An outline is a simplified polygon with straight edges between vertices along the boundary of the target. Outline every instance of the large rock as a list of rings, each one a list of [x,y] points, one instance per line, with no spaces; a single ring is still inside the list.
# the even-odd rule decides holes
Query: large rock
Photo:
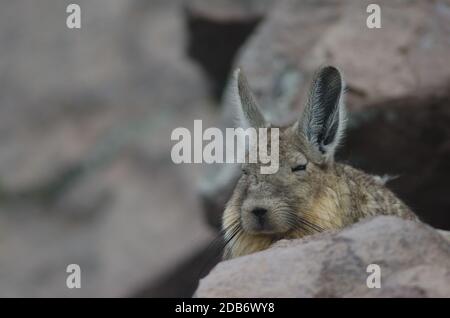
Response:
[[[188,33],[188,40],[187,51],[188,55],[200,64],[209,78],[212,91],[216,98],[220,98],[236,53],[244,42],[264,17],[273,3],[273,0],[217,0],[213,1],[205,0],[193,0],[185,3],[185,7],[186,25]]]
[[[198,166],[176,166],[170,159],[170,133],[176,127],[192,127],[194,117],[206,120],[211,116],[206,86],[200,73],[184,54],[185,35],[179,1],[112,0],[76,1],[81,7],[82,26],[80,30],[66,29],[66,3],[47,0],[36,3],[28,1],[5,2],[0,5],[0,44],[2,48],[0,62],[0,232],[0,297],[127,296],[146,285],[151,285],[209,242],[211,235],[201,218],[195,189],[190,185],[198,180],[202,169]],[[81,265],[81,289],[67,289],[66,284],[66,266],[72,263]],[[172,295],[185,295],[181,288]]]
[[[223,262],[218,264],[207,277],[202,280],[196,292],[196,297],[450,297],[450,241],[446,240],[439,232],[423,224],[386,216],[381,216],[361,222],[338,233],[323,233],[303,239],[290,241],[280,241],[268,250]],[[370,273],[366,272],[368,264],[376,264],[380,266],[381,276],[381,288],[368,288],[366,282]]]
[[[289,118],[288,110],[301,108],[310,78],[320,65],[331,64],[339,67],[344,73],[348,90],[347,103],[350,109],[361,108],[365,103],[379,101],[389,98],[409,95],[423,89],[440,85],[450,81],[450,66],[447,59],[450,54],[450,31],[447,26],[450,18],[450,1],[444,0],[429,2],[421,1],[385,0],[377,2],[381,9],[381,29],[369,29],[366,25],[366,20],[369,15],[365,10],[372,1],[304,1],[286,0],[278,3],[254,36],[243,47],[236,63],[243,67],[262,105],[272,116],[274,120],[282,121]]]
[[[338,154],[338,160],[348,163],[370,173],[380,175],[389,175],[394,178],[386,185],[411,207],[421,220],[437,228],[450,230],[450,199],[448,195],[448,182],[450,175],[450,84],[443,87],[405,97],[395,98],[379,103],[370,104],[363,110],[353,112],[348,121],[349,126],[347,135],[344,143]]]
[[[0,63],[0,80],[2,84],[0,98],[0,128],[2,136],[0,143],[0,184],[12,191],[47,182],[72,165],[90,155],[106,139],[110,140],[125,131],[134,129],[133,125],[140,120],[140,125],[156,126],[154,121],[162,122],[180,110],[204,97],[206,93],[205,83],[196,68],[184,55],[184,32],[178,1],[168,4],[157,2],[149,6],[146,1],[137,0],[124,2],[104,0],[94,4],[90,1],[76,2],[81,6],[82,26],[80,30],[69,30],[66,26],[66,4],[43,1],[38,5],[22,1],[2,5],[0,24],[0,42],[3,48]]]

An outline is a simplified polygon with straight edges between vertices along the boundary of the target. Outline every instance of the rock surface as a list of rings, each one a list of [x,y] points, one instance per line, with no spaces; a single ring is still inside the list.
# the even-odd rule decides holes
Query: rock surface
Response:
[[[212,115],[206,85],[199,71],[184,54],[185,32],[179,1],[111,0],[77,1],[81,8],[82,26],[80,30],[66,29],[66,1],[43,0],[38,2],[20,1],[2,3],[0,11],[0,55],[0,256],[0,297],[85,297],[128,296],[144,285],[151,285],[209,242],[212,235],[203,222],[195,190],[191,185],[197,181],[202,171],[200,166],[175,166],[170,157],[170,134],[175,127],[191,127],[195,118],[202,118],[206,123]],[[73,263],[79,264],[82,272],[82,289],[67,289],[66,284],[66,266]]]
[[[215,97],[220,98],[227,80],[229,71],[233,63],[237,51],[265,16],[272,4],[274,0],[217,0],[213,1],[205,0],[193,0],[185,2],[185,12],[186,27],[188,34],[187,52],[189,56],[200,64],[210,81],[210,87]]]
[[[439,232],[424,224],[386,216],[382,216],[362,221],[337,233],[323,233],[303,239],[290,241],[282,240],[267,250],[220,263],[201,281],[196,293],[196,297],[450,297],[450,242]],[[368,264],[376,264],[380,266],[381,274],[381,288],[368,288],[366,282],[369,275],[366,271]]]
[[[337,157],[339,161],[348,163],[367,172],[378,175],[388,175],[394,177],[386,185],[412,208],[422,221],[434,227],[443,229],[450,230],[450,199],[448,195],[450,171],[450,85],[413,95],[386,100],[381,103],[374,103],[369,105],[363,110],[353,112],[349,119],[348,133]]]
[[[340,68],[344,74],[348,90],[347,103],[350,109],[361,108],[365,103],[379,101],[389,98],[409,95],[425,88],[441,85],[450,81],[450,67],[448,63],[450,52],[450,31],[448,24],[450,17],[450,0],[426,1],[408,1],[407,6],[403,0],[383,0],[377,2],[381,9],[381,29],[370,29],[365,25],[368,14],[365,9],[372,1],[303,1],[287,0],[278,2],[256,33],[243,47],[236,63],[243,67],[262,105],[271,115],[274,120],[281,121],[289,118],[288,110],[301,108],[310,78],[320,65],[331,64]]]

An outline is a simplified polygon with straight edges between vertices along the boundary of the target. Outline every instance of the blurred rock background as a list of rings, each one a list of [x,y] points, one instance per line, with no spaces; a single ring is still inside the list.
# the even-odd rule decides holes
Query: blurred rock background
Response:
[[[20,1],[1,3],[0,16],[0,122],[0,296],[129,296],[164,276],[211,241],[213,234],[202,220],[200,206],[194,188],[202,168],[194,165],[174,165],[170,158],[172,130],[177,127],[192,127],[194,118],[202,118],[207,124],[215,111],[204,78],[198,68],[186,55],[186,35],[181,5],[179,1],[133,1],[123,0],[77,1],[82,11],[82,29],[70,31],[66,26],[66,8],[70,1]],[[66,286],[66,266],[72,263],[80,264],[82,271],[82,289],[70,291]],[[174,295],[189,295],[181,285]],[[193,268],[193,278],[201,269]]]
[[[391,186],[428,224],[450,230],[450,143],[450,5],[449,1],[378,1],[382,8],[382,29],[370,30],[365,27],[367,1],[279,1],[239,0],[225,1],[101,0],[55,1],[16,0],[0,3],[0,297],[24,297],[191,296],[199,280],[218,260],[220,249],[213,243],[223,207],[238,173],[215,166],[173,164],[170,158],[172,130],[177,127],[192,128],[194,119],[202,119],[205,126],[232,126],[229,108],[220,101],[231,68],[237,64],[243,67],[263,107],[274,121],[285,122],[301,109],[306,84],[318,66],[329,63],[342,68],[348,83],[348,104],[352,113],[346,146],[341,152],[342,159],[375,173],[400,174]],[[66,6],[73,2],[81,5],[82,27],[79,31],[66,28]],[[66,265],[78,263],[82,270],[82,289],[70,290],[66,287]]]

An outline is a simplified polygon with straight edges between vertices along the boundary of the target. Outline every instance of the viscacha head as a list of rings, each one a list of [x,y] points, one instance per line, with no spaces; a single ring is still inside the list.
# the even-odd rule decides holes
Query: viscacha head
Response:
[[[267,245],[280,238],[297,237],[320,231],[324,220],[320,220],[320,216],[314,214],[315,207],[333,182],[334,153],[342,138],[345,126],[346,116],[343,100],[344,84],[341,74],[335,67],[327,66],[320,69],[314,79],[303,112],[291,126],[279,128],[279,170],[272,174],[260,174],[260,163],[243,163],[242,174],[228,203],[223,216],[223,228],[227,243],[240,244],[242,249],[261,249],[262,245]],[[241,126],[258,128],[267,127],[269,132],[275,127],[265,120],[242,72],[238,68],[233,75],[232,91],[241,116]],[[244,246],[246,244],[255,245],[254,247]]]

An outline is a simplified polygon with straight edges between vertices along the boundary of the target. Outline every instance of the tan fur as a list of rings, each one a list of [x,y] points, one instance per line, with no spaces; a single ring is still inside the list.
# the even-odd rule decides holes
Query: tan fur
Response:
[[[337,163],[332,160],[332,156],[325,156],[316,149],[298,129],[299,124],[295,122],[292,126],[280,128],[279,155],[280,168],[277,173],[269,175],[260,174],[259,164],[244,164],[242,168],[245,172],[238,182],[224,212],[223,222],[226,244],[224,258],[233,258],[265,249],[278,240],[284,238],[293,239],[323,231],[343,228],[363,218],[380,214],[393,215],[409,219],[418,220],[406,205],[384,186],[381,178],[367,174],[348,165]],[[267,230],[259,231],[252,210],[256,207],[263,207],[268,210],[267,217]],[[293,172],[292,168],[300,164],[306,164],[306,170]]]

